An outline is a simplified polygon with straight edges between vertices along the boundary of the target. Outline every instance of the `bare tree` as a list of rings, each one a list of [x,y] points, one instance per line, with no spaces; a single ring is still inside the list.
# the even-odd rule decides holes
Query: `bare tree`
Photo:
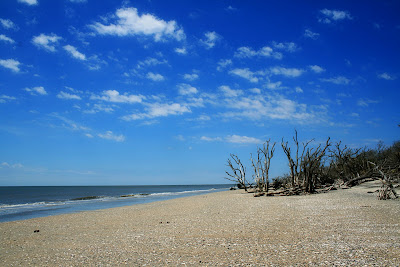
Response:
[[[230,177],[226,178],[227,179],[231,181],[236,182],[242,187],[244,188],[246,192],[249,186],[247,181],[246,178],[246,170],[238,156],[234,154],[230,154],[231,157],[234,163],[232,163],[231,159],[227,159],[228,164],[226,165],[231,168],[231,173],[227,171],[226,170],[226,174]]]
[[[271,159],[273,158],[275,149],[276,142],[272,143],[270,139],[264,143],[262,147],[257,148],[257,160],[255,162],[251,154],[251,160],[254,171],[254,175],[255,181],[260,191],[268,192],[269,188],[269,172]]]
[[[300,183],[299,178],[300,180],[300,175],[302,171],[302,169],[301,169],[303,165],[302,163],[306,149],[310,142],[311,142],[315,139],[312,139],[304,143],[302,143],[302,150],[301,154],[299,154],[300,150],[301,149],[299,144],[297,130],[295,130],[295,135],[293,139],[295,145],[296,151],[295,155],[292,155],[291,151],[291,147],[289,147],[288,142],[287,140],[285,143],[283,137],[282,139],[281,146],[288,160],[290,170],[291,184],[292,187],[298,186]]]
[[[302,158],[302,169],[304,177],[303,181],[303,185],[307,193],[312,193],[315,189],[317,177],[322,169],[322,159],[325,155],[328,148],[331,144],[330,142],[330,138],[328,138],[323,148],[321,143],[317,148],[307,148],[306,154]]]
[[[385,200],[393,198],[397,198],[398,196],[395,190],[394,191],[393,183],[390,176],[386,174],[383,170],[382,166],[378,166],[378,165],[372,162],[369,162],[373,167],[375,171],[377,171],[381,177],[382,186],[381,187],[378,194],[378,199],[381,200]]]

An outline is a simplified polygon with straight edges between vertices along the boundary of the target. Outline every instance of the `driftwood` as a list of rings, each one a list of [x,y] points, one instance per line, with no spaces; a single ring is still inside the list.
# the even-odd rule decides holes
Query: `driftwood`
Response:
[[[346,186],[351,187],[357,185],[361,183],[375,180],[379,180],[381,178],[377,177],[371,177],[371,175],[365,175],[363,176],[357,177],[350,180],[343,184]]]

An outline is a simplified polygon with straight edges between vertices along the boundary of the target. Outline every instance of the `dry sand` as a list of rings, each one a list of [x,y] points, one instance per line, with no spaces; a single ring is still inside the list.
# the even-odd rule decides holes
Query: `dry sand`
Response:
[[[241,191],[230,191],[111,209],[54,216],[14,222],[0,223],[0,266],[115,266],[119,265],[140,266],[190,265],[195,266],[264,266],[313,265],[400,266],[400,200],[378,201],[376,195],[366,193],[377,189],[377,182],[370,182],[354,188],[307,196],[273,197],[254,197]]]

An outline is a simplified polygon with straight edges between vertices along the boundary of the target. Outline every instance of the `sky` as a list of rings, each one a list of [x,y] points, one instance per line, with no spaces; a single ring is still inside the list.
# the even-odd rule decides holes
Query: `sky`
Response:
[[[226,162],[231,153],[237,154],[247,166],[247,177],[251,180],[250,154],[267,140],[277,142],[275,155],[271,162],[270,177],[290,172],[280,145],[282,139],[290,140],[297,129],[300,142],[315,138],[314,146],[330,137],[333,142],[341,141],[350,147],[374,147],[380,142],[389,145],[399,139],[400,129],[400,68],[400,1],[185,1],[141,0],[135,1],[55,0],[2,0],[0,6],[0,186],[23,185],[100,185],[209,184],[226,183]]]

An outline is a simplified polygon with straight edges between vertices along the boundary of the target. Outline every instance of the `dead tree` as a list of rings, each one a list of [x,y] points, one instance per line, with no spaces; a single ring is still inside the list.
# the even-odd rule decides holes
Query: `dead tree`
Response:
[[[264,143],[262,147],[257,148],[257,159],[256,163],[251,155],[251,160],[254,171],[254,175],[255,181],[260,191],[268,192],[269,188],[269,172],[271,159],[273,158],[275,149],[276,142],[272,143],[270,139]]]
[[[346,182],[346,181],[351,180],[364,174],[367,170],[360,161],[362,161],[360,155],[360,151],[362,151],[362,148],[356,149],[352,149],[344,145],[344,147],[341,147],[341,141],[335,144],[333,149],[329,149],[331,161],[330,168],[333,173],[336,177],[335,178],[339,178]]]
[[[317,178],[321,170],[322,164],[322,158],[324,157],[327,150],[330,145],[330,138],[328,138],[323,148],[321,144],[316,148],[308,148],[302,160],[302,169],[304,178],[303,179],[303,186],[306,192],[310,193],[314,192],[316,184]]]
[[[304,143],[302,143],[302,151],[300,155],[299,153],[301,148],[300,147],[298,139],[297,130],[295,130],[295,135],[293,139],[295,146],[296,151],[295,155],[292,155],[291,151],[291,147],[289,147],[288,142],[287,140],[285,143],[283,137],[282,139],[281,146],[288,160],[289,168],[290,168],[291,186],[294,187],[299,186],[300,182],[300,175],[302,171],[303,160],[306,149],[310,142],[311,142],[315,139],[313,139]]]
[[[234,163],[232,163],[231,159],[227,159],[227,166],[231,169],[231,173],[227,171],[226,170],[226,174],[230,177],[225,178],[229,180],[237,183],[247,192],[249,185],[246,179],[246,170],[238,156],[234,154],[230,154],[231,157]]]
[[[262,172],[263,182],[264,187],[263,190],[268,193],[269,187],[269,172],[271,159],[273,158],[275,149],[276,142],[273,143],[271,147],[270,146],[270,139],[264,143],[262,148],[258,148],[258,154],[262,154],[264,160],[262,168]]]
[[[369,162],[373,167],[375,171],[377,171],[381,177],[382,186],[379,190],[378,197],[379,200],[385,200],[389,199],[396,198],[399,197],[394,189],[393,184],[391,180],[391,177],[389,176],[383,171],[382,166],[378,166],[378,165],[372,162]]]

